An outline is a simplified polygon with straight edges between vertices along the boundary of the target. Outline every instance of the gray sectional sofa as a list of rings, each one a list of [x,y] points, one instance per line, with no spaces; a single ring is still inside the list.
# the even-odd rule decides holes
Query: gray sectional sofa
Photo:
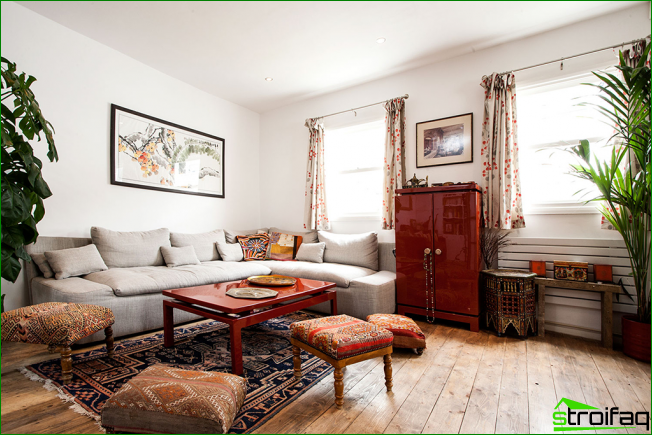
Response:
[[[302,278],[330,281],[337,283],[338,313],[364,319],[367,315],[377,313],[393,313],[395,309],[395,261],[392,252],[394,244],[378,243],[378,270],[350,264],[341,264],[331,261],[320,263],[300,261],[249,261],[231,262],[214,259],[220,257],[212,247],[210,237],[204,237],[171,233],[171,240],[191,240],[199,254],[201,264],[172,267],[168,267],[157,258],[149,260],[148,266],[136,257],[105,248],[97,234],[93,232],[93,238],[55,237],[39,237],[36,243],[25,248],[30,255],[89,245],[94,241],[109,269],[81,276],[62,279],[46,278],[34,262],[26,264],[26,276],[31,303],[64,302],[95,304],[111,308],[115,314],[114,336],[122,336],[162,328],[163,324],[162,302],[164,298],[161,292],[166,289],[194,286],[243,279],[253,275],[281,274]],[[196,320],[197,316],[178,310],[175,314],[175,323],[181,323]],[[102,334],[98,333],[78,342],[82,343],[103,340]],[[316,311],[329,314],[330,308],[327,303],[312,307]],[[350,258],[355,258],[355,252],[349,252]]]

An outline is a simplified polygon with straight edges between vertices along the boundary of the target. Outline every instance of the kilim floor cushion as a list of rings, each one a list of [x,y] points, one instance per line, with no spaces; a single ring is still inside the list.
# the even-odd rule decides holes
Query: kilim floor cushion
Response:
[[[135,433],[176,433],[221,434],[229,430],[237,413],[243,405],[246,394],[246,380],[239,376],[227,373],[184,370],[163,365],[155,365],[146,369],[121,387],[104,405],[101,412],[101,423],[108,433],[122,432]]]
[[[227,325],[219,322],[207,322],[175,328],[175,346],[171,348],[163,347],[163,333],[150,335],[144,338],[118,341],[115,345],[115,357],[109,359],[102,348],[73,355],[73,378],[70,384],[62,386],[57,360],[51,360],[28,366],[27,369],[44,379],[49,380],[72,400],[97,419],[104,404],[116,391],[149,366],[160,364],[187,370],[229,372],[231,365],[229,346],[229,330]],[[244,373],[248,385],[245,403],[233,422],[230,433],[250,433],[333,371],[331,365],[314,356],[307,354],[301,355],[304,374],[301,380],[295,380],[293,370],[293,354],[290,342],[290,324],[317,317],[303,312],[297,312],[242,329]]]
[[[394,335],[393,348],[415,348],[420,356],[426,347],[426,343],[425,336],[414,320],[406,316],[395,314],[374,314],[368,316],[366,321],[389,331]]]
[[[392,346],[393,335],[388,331],[372,324],[346,315],[339,315],[297,322],[291,325],[292,337],[319,350],[335,359],[342,359],[370,352],[387,347]]]

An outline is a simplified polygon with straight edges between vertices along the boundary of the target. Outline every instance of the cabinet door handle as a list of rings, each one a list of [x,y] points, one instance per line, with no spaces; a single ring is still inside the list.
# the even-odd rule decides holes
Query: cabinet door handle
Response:
[[[441,255],[442,251],[440,249],[436,249],[435,252],[436,255]]]
[[[424,248],[424,254],[427,255],[431,253],[431,252],[430,248],[426,248],[425,250]]]

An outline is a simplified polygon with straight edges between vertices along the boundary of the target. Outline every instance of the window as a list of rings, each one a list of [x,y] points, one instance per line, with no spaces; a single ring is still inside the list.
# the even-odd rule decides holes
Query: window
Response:
[[[383,185],[382,170],[384,159],[384,148],[385,132],[384,121],[377,121],[344,128],[325,130],[325,177],[326,191],[330,220],[380,219],[382,203],[382,191]]]
[[[594,205],[584,205],[583,195],[587,200],[596,189],[593,185],[570,174],[570,164],[576,161],[573,155],[563,150],[579,143],[583,139],[589,140],[593,151],[601,158],[609,157],[611,149],[607,141],[614,133],[614,128],[604,122],[604,118],[591,106],[577,106],[581,102],[599,102],[596,98],[597,89],[581,83],[599,83],[598,79],[590,73],[568,79],[529,87],[518,91],[518,101],[517,112],[519,127],[519,162],[524,209],[526,213],[586,213],[597,212]],[[575,193],[584,189],[588,189],[576,195]]]

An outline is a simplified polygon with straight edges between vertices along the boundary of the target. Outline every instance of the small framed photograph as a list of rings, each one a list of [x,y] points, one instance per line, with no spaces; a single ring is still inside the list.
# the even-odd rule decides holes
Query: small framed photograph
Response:
[[[464,163],[471,163],[473,159],[473,133],[472,129],[473,117],[472,113],[417,123],[417,160],[417,168]]]
[[[112,104],[111,109],[111,184],[138,188],[221,198],[225,198],[224,183],[224,153],[225,139],[185,127]]]

